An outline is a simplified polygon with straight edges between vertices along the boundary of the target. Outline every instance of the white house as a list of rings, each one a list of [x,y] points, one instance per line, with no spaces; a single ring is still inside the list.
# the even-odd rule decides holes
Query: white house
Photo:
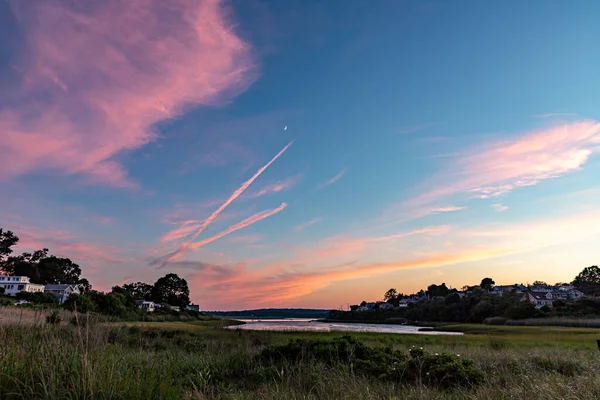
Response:
[[[381,302],[383,303],[378,303],[378,308],[383,310],[392,309],[395,307],[391,304],[386,302]]]
[[[80,290],[78,285],[74,284],[50,284],[45,286],[44,292],[53,294],[57,299],[59,304],[63,304],[67,300],[71,294],[81,294]]]
[[[525,292],[522,301],[528,301],[533,304],[534,304],[536,308],[540,308],[546,306],[552,307],[553,303],[556,298],[552,292]]]
[[[513,285],[500,285],[496,286],[492,289],[491,294],[499,295],[499,296],[503,295],[504,292],[508,292],[523,293],[526,289],[525,285],[515,284]]]
[[[136,305],[139,309],[144,310],[148,312],[154,312],[155,310],[155,303],[151,301],[140,300],[136,300]]]
[[[10,296],[16,296],[16,294],[23,291],[32,293],[44,291],[44,285],[36,284],[30,282],[30,278],[26,276],[0,276],[0,288],[4,288],[5,290],[4,294]]]
[[[199,305],[191,304],[190,304],[185,307],[186,311],[187,310],[199,312],[200,310],[200,309]]]
[[[584,297],[584,293],[576,289],[572,288],[573,289],[565,289],[563,290],[561,289],[554,293],[557,298],[564,300],[578,300]]]

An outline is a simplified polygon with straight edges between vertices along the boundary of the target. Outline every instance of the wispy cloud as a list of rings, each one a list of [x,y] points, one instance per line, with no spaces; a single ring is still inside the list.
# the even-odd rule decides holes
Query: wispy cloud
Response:
[[[423,184],[424,192],[401,205],[406,208],[418,207],[438,201],[445,197],[461,193],[483,199],[504,195],[519,187],[532,186],[545,179],[555,178],[580,169],[587,161],[592,154],[600,151],[600,123],[590,120],[558,125],[525,134],[516,138],[497,141],[472,149],[457,158],[441,173]]]
[[[504,205],[500,203],[495,203],[490,206],[495,210],[495,211],[500,212],[504,211],[508,209],[508,206]]]
[[[167,2],[160,0],[107,0],[89,3],[82,7],[73,2],[50,0],[41,2],[11,2],[25,36],[25,41],[16,71],[23,75],[19,92],[2,91],[0,101],[4,106],[0,112],[0,178],[12,177],[31,172],[57,171],[61,173],[83,175],[87,180],[118,186],[134,186],[123,166],[113,158],[121,152],[141,147],[158,137],[152,127],[160,121],[177,117],[194,105],[212,105],[224,102],[247,88],[257,76],[252,59],[250,46],[235,34],[226,9],[219,0],[175,0]]]
[[[441,206],[443,207],[438,207],[431,209],[431,214],[437,214],[442,213],[453,212],[463,210],[467,208],[468,207],[460,206]]]
[[[262,167],[249,179],[242,184],[239,188],[235,190],[227,200],[205,220],[203,222],[195,233],[174,252],[165,256],[162,260],[161,268],[165,266],[170,261],[179,257],[184,252],[185,252],[190,245],[219,215],[224,209],[241,195],[242,195],[247,188],[276,160],[293,144],[290,142],[276,155],[266,164]]]
[[[263,196],[268,194],[281,192],[293,188],[298,182],[301,176],[296,174],[295,176],[267,185],[258,191],[254,193],[247,195],[248,198],[255,198]]]
[[[548,113],[544,114],[538,114],[533,117],[540,118],[561,118],[570,117],[575,118],[573,117],[578,117],[578,114],[574,113]]]
[[[317,189],[321,189],[326,187],[336,182],[344,176],[347,170],[345,168],[332,178],[324,182],[317,187]]]
[[[305,222],[298,225],[294,227],[295,232],[296,231],[300,231],[305,229],[321,221],[322,219],[321,217],[317,217]]]

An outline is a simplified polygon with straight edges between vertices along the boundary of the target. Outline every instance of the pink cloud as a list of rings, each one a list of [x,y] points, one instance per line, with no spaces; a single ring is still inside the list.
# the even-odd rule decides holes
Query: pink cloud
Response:
[[[251,198],[255,198],[263,196],[268,194],[281,192],[293,188],[297,183],[300,178],[300,174],[292,177],[270,184],[264,187],[258,191],[250,194],[246,197]]]
[[[300,231],[305,229],[317,223],[323,219],[321,217],[317,217],[305,222],[298,225],[294,227],[295,232],[296,231]]]
[[[344,176],[346,172],[346,171],[345,167],[344,169],[337,174],[337,175],[321,184],[322,185],[319,185],[317,189],[321,189],[330,185],[336,182]]]
[[[2,177],[12,177],[35,171],[56,171],[61,173],[83,175],[89,180],[117,186],[134,186],[124,168],[113,158],[122,152],[138,148],[158,137],[152,128],[157,122],[179,116],[192,106],[220,104],[246,89],[257,78],[250,54],[250,46],[235,34],[226,9],[219,0],[175,0],[167,2],[160,0],[107,0],[82,4],[52,0],[41,2],[13,2],[15,14],[26,37],[17,69],[22,77],[22,86],[17,94],[1,93],[0,100],[5,105],[0,112],[0,167]]]
[[[600,151],[600,123],[592,120],[583,121],[553,126],[525,134],[519,137],[492,142],[470,150],[468,154],[462,154],[440,174],[424,184],[425,192],[402,204],[402,208],[419,207],[459,193],[470,193],[472,197],[487,199],[504,195],[520,187],[535,185],[545,179],[555,178],[580,169],[587,161],[592,154]]]
[[[115,247],[101,244],[84,241],[64,230],[50,229],[28,226],[17,226],[11,229],[20,239],[17,247],[20,249],[31,251],[49,247],[50,253],[62,257],[67,257],[78,263],[84,262],[94,265],[108,263],[121,264],[129,259],[122,254],[122,250]]]
[[[207,218],[204,221],[195,233],[185,243],[181,244],[176,251],[167,255],[162,259],[161,268],[165,266],[170,261],[178,258],[187,250],[190,245],[219,215],[224,209],[241,195],[242,195],[247,188],[275,161],[293,144],[290,142],[266,164],[262,167],[249,179],[242,184],[239,188],[235,190],[225,202]]]

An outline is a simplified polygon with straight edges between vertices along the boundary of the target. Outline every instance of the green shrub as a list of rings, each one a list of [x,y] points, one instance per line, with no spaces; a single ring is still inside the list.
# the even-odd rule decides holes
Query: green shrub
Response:
[[[458,355],[429,353],[420,348],[410,348],[409,356],[390,348],[378,348],[368,346],[348,336],[330,340],[307,340],[299,339],[293,340],[283,345],[270,346],[262,350],[259,357],[263,360],[275,363],[292,363],[304,361],[309,362],[319,361],[331,366],[338,365],[345,365],[358,374],[396,381],[407,384],[420,383],[441,387],[466,386],[475,385],[483,380],[483,372],[470,360],[462,358]]]
[[[445,388],[459,386],[471,386],[480,383],[484,377],[483,372],[476,366],[472,360],[462,358],[459,354],[454,355],[446,353],[430,353],[420,348],[412,347],[409,351],[410,356],[405,364],[394,369],[395,375],[405,381],[407,380]]]

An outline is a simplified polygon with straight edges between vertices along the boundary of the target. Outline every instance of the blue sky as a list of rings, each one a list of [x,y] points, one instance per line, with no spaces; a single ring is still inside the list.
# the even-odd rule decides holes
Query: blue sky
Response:
[[[52,252],[75,259],[96,288],[105,289],[128,281],[153,280],[169,270],[188,278],[193,298],[205,309],[234,309],[269,306],[337,307],[341,304],[378,299],[391,285],[404,293],[441,281],[457,287],[490,276],[500,283],[571,280],[582,268],[598,262],[600,225],[598,176],[600,143],[600,84],[595,77],[600,66],[598,4],[589,0],[572,4],[560,1],[529,2],[313,1],[205,1],[143,2],[95,1],[75,7],[68,1],[0,2],[0,145],[0,225],[20,235],[23,250],[47,246]],[[247,188],[242,185],[270,161]]]

